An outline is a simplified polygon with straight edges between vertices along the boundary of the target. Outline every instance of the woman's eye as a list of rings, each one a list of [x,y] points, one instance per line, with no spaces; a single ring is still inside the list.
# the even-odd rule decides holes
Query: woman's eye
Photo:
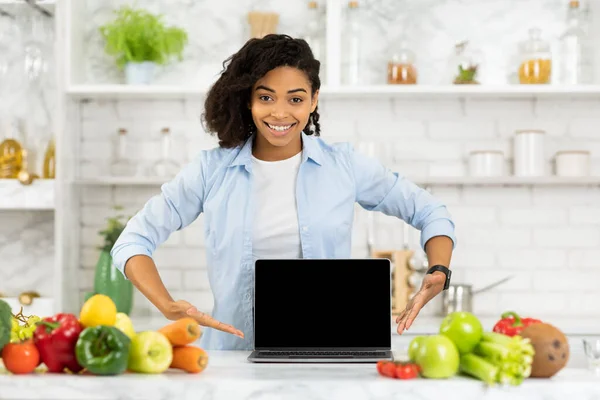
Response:
[[[297,103],[299,103],[303,101],[303,99],[301,98],[292,98],[292,102]]]
[[[259,99],[262,101],[268,101],[270,100],[270,96],[265,95],[261,95],[260,97],[259,95]]]

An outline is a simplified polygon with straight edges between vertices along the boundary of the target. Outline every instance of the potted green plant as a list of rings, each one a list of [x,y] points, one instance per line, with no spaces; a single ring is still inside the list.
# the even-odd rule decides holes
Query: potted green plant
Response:
[[[183,51],[188,41],[188,35],[184,29],[177,27],[170,27],[166,25],[161,14],[153,14],[143,9],[137,9],[127,5],[115,10],[116,18],[98,28],[105,42],[105,52],[109,55],[114,57],[118,69],[125,70],[126,82],[130,84],[149,84],[153,79],[157,66],[166,64],[175,59],[181,61],[183,57]]]
[[[115,303],[117,307],[117,311],[130,315],[133,305],[133,286],[131,282],[123,277],[122,273],[113,266],[113,261],[110,252],[112,248],[124,229],[126,224],[123,220],[126,216],[120,215],[107,218],[107,227],[98,233],[105,239],[103,245],[99,248],[101,252],[95,268],[94,285],[94,291],[86,294],[86,300],[93,295],[98,294],[103,294],[111,298]],[[120,210],[120,207],[115,207],[115,210]]]

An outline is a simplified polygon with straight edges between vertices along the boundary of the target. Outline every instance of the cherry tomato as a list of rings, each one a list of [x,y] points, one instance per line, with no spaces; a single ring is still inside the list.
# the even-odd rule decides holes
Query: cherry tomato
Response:
[[[383,375],[383,367],[386,363],[390,362],[388,361],[380,360],[382,361],[378,361],[376,365],[377,370],[380,375]]]
[[[10,343],[4,346],[2,350],[2,356],[3,362],[7,370],[14,374],[27,374],[33,372],[39,364],[40,358],[39,352],[32,340],[27,340],[27,341],[16,343]]]
[[[391,362],[386,362],[382,367],[382,375],[388,377],[392,378],[396,378],[396,368],[395,363]]]
[[[396,377],[400,379],[413,379],[418,377],[419,373],[419,369],[416,364],[408,363],[398,363],[396,366]]]

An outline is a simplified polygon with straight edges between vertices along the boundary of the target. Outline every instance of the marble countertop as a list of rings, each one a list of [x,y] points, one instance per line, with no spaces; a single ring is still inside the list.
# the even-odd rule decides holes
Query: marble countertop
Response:
[[[19,376],[0,374],[0,400],[29,399],[63,400],[108,399],[175,399],[179,400],[192,399],[215,400],[248,399],[256,400],[297,399],[391,399],[448,400],[503,399],[509,396],[511,400],[558,399],[571,398],[581,400],[600,398],[600,377],[581,367],[567,367],[550,379],[530,379],[517,387],[500,387],[488,388],[480,381],[466,377],[459,376],[446,380],[430,380],[422,378],[408,381],[395,380],[379,376],[373,364],[254,364],[247,361],[248,352],[225,352],[211,351],[209,364],[206,370],[199,374],[186,374],[175,371],[157,375],[126,374],[114,377],[83,376],[46,374]]]

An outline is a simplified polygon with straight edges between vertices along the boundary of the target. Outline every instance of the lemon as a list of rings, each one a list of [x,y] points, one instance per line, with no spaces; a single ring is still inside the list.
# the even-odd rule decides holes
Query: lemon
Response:
[[[133,338],[136,334],[133,324],[131,320],[127,314],[119,312],[116,316],[116,321],[114,326],[119,329],[129,337]]]
[[[111,298],[105,295],[97,294],[89,298],[84,304],[80,313],[80,322],[85,328],[101,325],[115,326],[114,325],[116,321],[117,309],[115,304]]]

